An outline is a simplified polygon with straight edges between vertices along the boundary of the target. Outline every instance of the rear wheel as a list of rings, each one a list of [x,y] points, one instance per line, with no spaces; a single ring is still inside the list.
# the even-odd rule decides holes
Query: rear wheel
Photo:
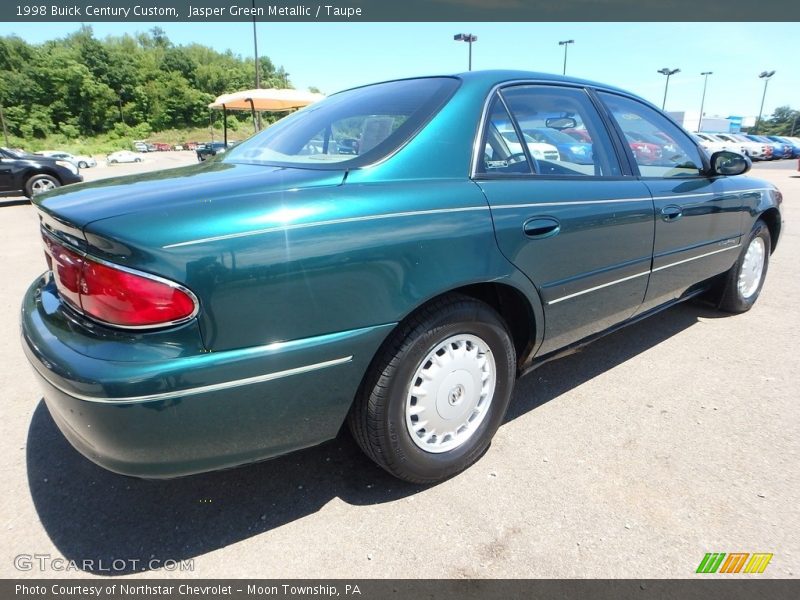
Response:
[[[414,483],[434,483],[458,473],[476,461],[487,448],[506,412],[515,378],[516,356],[510,336],[503,321],[490,306],[465,296],[451,294],[427,306],[402,323],[382,348],[364,381],[348,418],[348,423],[356,440],[367,455],[394,476]]]
[[[60,181],[51,175],[43,174],[36,174],[28,179],[25,184],[25,192],[28,197],[32,197],[38,194],[46,192],[56,188],[61,185]]]
[[[84,161],[80,161],[82,162],[79,162],[78,167],[83,169],[88,168],[88,164]]]
[[[761,291],[768,270],[771,241],[769,230],[764,221],[758,220],[755,224],[742,248],[739,258],[725,277],[719,300],[719,307],[723,310],[734,313],[740,313],[748,311],[755,303]]]

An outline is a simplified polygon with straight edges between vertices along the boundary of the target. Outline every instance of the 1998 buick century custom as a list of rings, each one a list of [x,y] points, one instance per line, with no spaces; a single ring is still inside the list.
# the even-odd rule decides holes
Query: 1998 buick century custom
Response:
[[[362,449],[390,474],[414,482],[437,482],[469,466],[486,448],[503,419],[516,377],[615,328],[702,293],[728,312],[746,312],[758,297],[781,230],[781,193],[768,182],[738,176],[750,168],[748,157],[722,150],[709,157],[688,134],[652,105],[623,91],[591,82],[526,72],[488,71],[392,81],[345,91],[295,113],[209,162],[180,169],[88,183],[34,197],[49,270],[29,288],[22,306],[22,344],[43,386],[46,405],[62,432],[81,453],[111,471],[149,478],[172,477],[259,461],[334,438],[346,421]],[[567,152],[537,159],[526,141],[525,130],[579,131],[589,150],[579,163]],[[659,140],[660,158],[643,160],[630,149],[629,136]]]

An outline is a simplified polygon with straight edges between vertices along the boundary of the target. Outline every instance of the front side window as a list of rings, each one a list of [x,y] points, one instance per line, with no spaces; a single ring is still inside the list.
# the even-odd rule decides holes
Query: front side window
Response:
[[[645,177],[689,177],[702,175],[703,163],[699,151],[686,134],[660,113],[645,105],[632,99],[600,91],[600,96],[621,130],[639,168],[640,174]]]
[[[445,77],[432,77],[388,82],[341,92],[295,113],[285,118],[227,152],[224,161],[323,169],[328,168],[338,169],[363,166],[384,158],[409,140],[444,104],[460,85],[457,79]]]
[[[581,89],[535,85],[522,85],[503,89],[502,95],[525,138],[527,147],[536,163],[536,172],[541,175],[584,176],[620,176],[621,172],[608,134],[586,92]]]

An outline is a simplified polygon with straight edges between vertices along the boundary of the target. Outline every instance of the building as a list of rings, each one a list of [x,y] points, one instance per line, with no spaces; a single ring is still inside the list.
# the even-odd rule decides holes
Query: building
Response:
[[[699,111],[672,111],[667,113],[685,129],[692,132],[700,131],[707,132],[725,132],[736,133],[740,131],[746,119],[739,116],[733,116],[725,117],[704,115],[701,123]]]

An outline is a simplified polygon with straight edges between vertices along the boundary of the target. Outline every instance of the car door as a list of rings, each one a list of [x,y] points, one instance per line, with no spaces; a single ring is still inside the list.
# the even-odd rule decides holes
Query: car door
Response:
[[[1,150],[0,151],[0,193],[4,193],[14,191],[16,190],[15,182],[15,178],[17,163],[17,159],[11,157]]]
[[[727,178],[706,176],[707,166],[699,149],[687,134],[657,110],[633,98],[608,92],[598,92],[599,96],[622,135],[639,135],[662,141],[660,160],[644,162],[632,153],[628,154],[639,172],[640,179],[652,194],[656,215],[652,271],[646,297],[639,312],[648,310],[690,292],[695,285],[729,269],[737,257],[741,234],[743,201],[741,195],[730,188]]]
[[[619,142],[614,142],[589,93],[584,88],[541,84],[521,84],[504,87],[491,99],[484,118],[473,175],[489,201],[499,247],[506,257],[530,278],[540,292],[545,315],[544,341],[539,350],[540,356],[605,329],[631,317],[642,302],[647,287],[653,244],[653,203],[646,186],[624,170],[619,161]],[[582,132],[580,137],[591,139],[591,159],[575,164],[557,152],[555,158],[536,159],[524,139],[524,130],[549,128],[556,130],[568,129]]]

